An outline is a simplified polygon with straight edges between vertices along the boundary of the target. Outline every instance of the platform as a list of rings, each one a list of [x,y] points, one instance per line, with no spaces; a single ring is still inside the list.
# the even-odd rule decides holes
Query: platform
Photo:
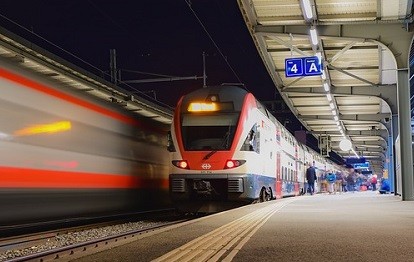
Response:
[[[152,261],[208,261],[259,261],[414,261],[414,202],[402,202],[399,197],[391,195],[381,195],[377,192],[370,191],[332,195],[325,194],[284,199],[247,206],[206,217],[177,226],[150,233],[133,242],[105,251],[81,258],[75,261]]]

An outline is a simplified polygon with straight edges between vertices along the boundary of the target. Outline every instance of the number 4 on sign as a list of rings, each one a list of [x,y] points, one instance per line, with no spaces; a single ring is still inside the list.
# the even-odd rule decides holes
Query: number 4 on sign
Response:
[[[300,58],[295,58],[291,59],[286,59],[285,62],[285,73],[287,77],[291,77],[304,75],[303,74],[303,60]]]
[[[296,74],[298,71],[297,64],[294,64],[290,69],[290,71]]]

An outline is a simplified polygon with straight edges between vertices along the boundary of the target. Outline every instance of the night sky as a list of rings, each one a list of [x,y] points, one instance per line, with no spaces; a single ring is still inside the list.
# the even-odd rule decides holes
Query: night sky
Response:
[[[117,49],[117,65],[122,74],[122,80],[157,78],[157,76],[129,73],[125,70],[139,71],[172,76],[202,76],[202,56],[203,50],[207,55],[206,59],[208,80],[207,85],[218,85],[222,83],[238,83],[240,79],[244,86],[260,100],[280,99],[260,57],[244,22],[236,0],[159,0],[120,1],[76,0],[35,1],[1,0],[0,5],[0,25],[51,52],[108,80],[109,66],[109,49]],[[131,84],[134,88],[146,92],[153,90],[150,94],[166,105],[174,107],[180,97],[184,94],[203,86],[202,80],[188,80],[175,82],[165,82],[149,84]],[[276,116],[283,124],[287,118],[291,121],[286,127],[291,131],[303,129],[293,114]],[[191,6],[234,70],[234,74],[204,30],[186,2],[191,2]],[[12,23],[17,23],[59,47],[52,45]],[[60,48],[70,52],[73,56],[63,52]]]

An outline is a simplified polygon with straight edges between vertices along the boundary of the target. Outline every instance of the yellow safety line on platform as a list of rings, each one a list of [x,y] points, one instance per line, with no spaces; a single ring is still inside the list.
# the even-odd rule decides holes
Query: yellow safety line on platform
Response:
[[[273,214],[277,212],[290,203],[297,200],[296,197],[288,200],[269,205],[244,216],[225,225],[220,227],[213,231],[197,238],[178,248],[154,260],[154,262],[165,261],[231,261],[234,257],[247,242],[266,222]]]

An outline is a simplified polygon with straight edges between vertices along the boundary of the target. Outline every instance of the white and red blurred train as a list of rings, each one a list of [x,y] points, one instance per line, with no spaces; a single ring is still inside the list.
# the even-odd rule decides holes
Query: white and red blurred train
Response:
[[[199,89],[181,98],[177,105],[169,137],[170,165],[170,193],[175,204],[182,209],[209,211],[217,206],[231,206],[236,203],[244,202],[248,203],[257,200],[264,201],[276,198],[299,195],[304,189],[306,164],[314,163],[318,170],[317,175],[327,170],[337,171],[341,168],[308,147],[298,142],[291,133],[280,124],[252,94],[241,88],[232,86],[219,86]]]
[[[162,127],[153,121],[140,119],[118,106],[81,91],[66,87],[62,83],[52,78],[26,69],[18,64],[0,60],[0,226],[64,219],[81,218],[135,211],[147,210],[168,205],[168,153],[165,148],[168,126]]]

